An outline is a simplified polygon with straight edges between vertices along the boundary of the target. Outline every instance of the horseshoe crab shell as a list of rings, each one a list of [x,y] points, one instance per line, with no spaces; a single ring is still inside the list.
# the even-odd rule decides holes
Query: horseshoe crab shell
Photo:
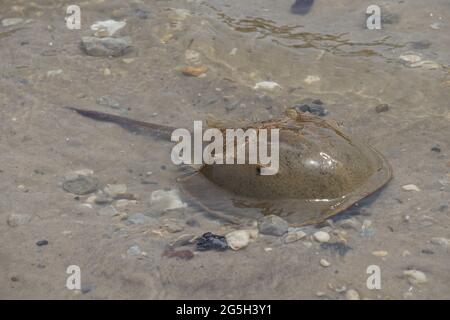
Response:
[[[297,226],[320,223],[330,217],[341,212],[384,186],[392,178],[392,170],[386,159],[372,147],[344,133],[336,126],[320,118],[300,113],[296,113],[290,117],[248,125],[240,128],[279,128],[279,172],[275,175],[259,175],[259,165],[231,165],[215,164],[202,166],[197,173],[181,180],[181,186],[199,205],[209,212],[229,220],[241,217],[257,219],[264,215],[275,214],[282,217],[291,224]]]

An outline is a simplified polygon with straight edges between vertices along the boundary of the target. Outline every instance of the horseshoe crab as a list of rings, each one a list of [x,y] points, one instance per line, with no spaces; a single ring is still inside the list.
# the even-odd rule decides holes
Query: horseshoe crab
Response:
[[[255,123],[241,123],[230,125],[214,123],[214,127],[223,128],[252,128],[256,129],[271,128],[279,128],[279,172],[275,175],[259,175],[260,166],[247,164],[235,165],[219,164],[203,165],[193,174],[179,180],[182,190],[207,212],[234,222],[240,218],[258,219],[264,215],[274,214],[282,217],[292,225],[297,226],[320,223],[328,218],[341,212],[360,200],[370,195],[385,185],[392,177],[391,167],[383,155],[370,146],[343,132],[337,125],[318,117],[290,109],[286,117]],[[143,122],[100,112],[70,108],[82,115],[96,120],[116,123],[129,131],[153,135],[170,140],[171,134],[175,128]]]

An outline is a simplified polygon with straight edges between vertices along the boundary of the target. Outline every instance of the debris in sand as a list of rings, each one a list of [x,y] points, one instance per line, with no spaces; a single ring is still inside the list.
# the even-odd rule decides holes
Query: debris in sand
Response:
[[[390,108],[388,104],[379,104],[381,105],[377,105],[375,108],[376,113],[380,113],[387,112],[389,109]]]
[[[414,285],[426,283],[427,282],[427,278],[425,274],[421,271],[417,270],[405,270],[403,273],[408,279],[409,282]]]
[[[66,191],[73,194],[80,195],[84,195],[89,194],[95,192],[98,188],[98,184],[99,184],[98,180],[94,177],[82,174],[76,175],[76,172],[75,175],[69,175],[63,183],[62,188]]]
[[[163,190],[157,190],[152,192],[151,197],[151,203],[153,208],[155,209],[164,211],[178,209],[187,207],[186,203],[182,201],[179,191],[175,189],[167,191]]]
[[[281,89],[281,87],[278,83],[271,81],[263,81],[255,84],[254,89],[257,90],[270,90]]]
[[[410,184],[402,186],[402,189],[406,191],[413,191],[417,192],[421,191],[419,187],[413,184]]]
[[[188,76],[199,77],[203,75],[208,71],[208,67],[204,66],[200,66],[196,67],[192,66],[187,66],[182,68],[181,67],[181,71],[184,75]]]
[[[313,236],[315,240],[321,243],[325,243],[329,242],[330,238],[331,238],[328,232],[322,231],[318,231],[314,233]]]
[[[274,215],[270,215],[264,217],[260,220],[258,225],[259,227],[259,232],[262,234],[276,236],[281,236],[285,234],[288,230],[289,226],[287,222],[278,216]]]
[[[24,20],[21,18],[6,18],[2,20],[2,26],[5,27],[13,26],[22,23]]]
[[[91,56],[102,57],[109,57],[107,56],[118,57],[124,55],[129,52],[132,48],[131,41],[131,37],[122,37],[118,38],[106,37],[102,38],[92,37],[83,37],[81,43],[82,47],[86,53]]]
[[[126,23],[125,21],[106,20],[104,21],[98,21],[91,25],[91,30],[95,31],[95,36],[98,37],[109,37],[113,36],[116,32],[124,27],[125,27]]]
[[[32,217],[30,214],[21,214],[14,213],[10,214],[7,220],[7,224],[12,227],[15,227],[27,224],[28,223],[31,221]]]
[[[196,249],[199,251],[205,251],[210,250],[223,251],[227,249],[228,245],[225,237],[223,236],[216,235],[210,232],[207,232],[197,239],[196,244]]]

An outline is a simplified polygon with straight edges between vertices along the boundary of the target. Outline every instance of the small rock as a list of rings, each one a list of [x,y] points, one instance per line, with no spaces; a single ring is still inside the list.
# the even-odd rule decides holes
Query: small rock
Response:
[[[112,203],[113,200],[105,195],[98,195],[97,197],[96,195],[94,202],[99,205],[104,205]]]
[[[207,232],[197,239],[196,244],[196,249],[199,251],[215,250],[219,251],[223,251],[227,249],[228,245],[225,237],[223,236],[216,235],[210,232]]]
[[[281,87],[278,83],[271,81],[263,81],[255,84],[254,89],[257,90],[269,90],[281,89]]]
[[[135,15],[140,19],[148,19],[150,15],[150,12],[146,10],[140,9],[136,9],[135,11]]]
[[[343,229],[350,229],[359,230],[360,228],[360,222],[354,218],[350,218],[348,219],[342,220],[338,222],[337,221],[337,226]]]
[[[321,259],[320,262],[319,262],[322,267],[328,267],[332,264],[325,259]]]
[[[383,250],[378,250],[380,251],[373,251],[372,254],[373,255],[377,257],[386,257],[388,254],[388,252]]]
[[[250,242],[251,239],[255,239],[257,237],[258,231],[256,230],[237,230],[229,233],[225,236],[228,245],[231,249],[235,250],[239,250],[246,247]]]
[[[142,252],[139,246],[138,245],[134,245],[132,246],[127,250],[127,254],[132,256],[141,255]]]
[[[196,67],[190,66],[186,66],[188,67],[183,67],[181,70],[182,73],[187,76],[199,77],[205,74],[208,70],[209,69],[205,66],[200,66]]]
[[[417,192],[421,191],[419,187],[413,184],[410,184],[402,186],[402,189],[406,191],[413,191]]]
[[[387,104],[380,104],[375,107],[375,111],[378,113],[387,112],[389,109],[389,105]]]
[[[442,152],[441,151],[441,149],[439,145],[437,144],[433,146],[432,145],[431,151],[438,153]]]
[[[284,238],[284,243],[286,244],[294,242],[306,237],[307,234],[304,232],[300,230],[296,230],[298,231],[288,231],[288,232]]]
[[[118,57],[123,55],[131,51],[131,39],[128,37],[115,38],[109,37],[100,38],[94,37],[83,37],[81,45],[87,54],[91,56],[104,57],[110,56],[114,57]]]
[[[324,231],[318,231],[314,233],[313,236],[315,240],[321,243],[325,243],[329,242],[330,238],[331,238],[329,234],[330,233],[328,233]]]
[[[357,291],[353,289],[348,289],[345,295],[345,296],[347,300],[360,300],[360,296],[358,292]]]
[[[274,215],[270,215],[262,218],[259,222],[259,232],[262,234],[276,236],[281,236],[287,232],[289,227],[288,223],[286,221],[279,217]]]
[[[14,214],[10,214],[7,220],[7,224],[12,227],[16,227],[19,226],[24,225],[30,222],[32,217],[30,214],[20,214],[12,213]]]
[[[118,214],[117,210],[113,207],[112,206],[108,206],[100,209],[97,213],[99,216],[103,216],[112,217]]]
[[[182,201],[178,190],[174,189],[175,190],[164,191],[166,190],[157,190],[152,192],[151,197],[151,203],[154,208],[160,210],[164,211],[178,209],[187,207],[186,203]]]
[[[120,194],[125,194],[127,191],[127,186],[124,184],[107,184],[103,190],[105,193],[107,195],[112,198],[118,198],[116,197]]]
[[[36,242],[36,245],[39,246],[45,246],[49,244],[50,243],[46,240],[40,240]]]
[[[303,112],[308,112],[315,115],[320,116],[322,117],[327,115],[328,111],[325,107],[323,103],[320,99],[310,100],[312,99],[306,99],[301,103],[294,105],[293,108],[298,111]]]
[[[412,64],[420,62],[422,59],[419,55],[413,54],[404,54],[399,57],[401,61],[403,61],[405,63]]]
[[[142,213],[133,213],[135,214],[131,214],[126,220],[133,224],[143,224],[148,223],[154,220],[154,219],[151,218]]]
[[[447,248],[449,246],[450,242],[450,240],[442,237],[435,237],[431,239],[431,243],[436,245],[443,246],[441,247]]]
[[[19,24],[23,22],[23,19],[19,18],[6,18],[2,20],[2,26],[5,27],[13,26]]]
[[[292,4],[291,9],[291,13],[296,14],[304,15],[308,13],[310,10],[314,2],[313,0],[296,0],[294,4]]]
[[[90,176],[82,175],[78,175],[76,178],[64,181],[63,185],[62,186],[64,190],[70,193],[78,195],[84,195],[92,193],[96,191],[98,187],[98,180],[95,178]]]
[[[171,233],[175,233],[180,232],[184,230],[184,227],[178,223],[173,221],[167,221],[163,226],[167,231]]]
[[[409,282],[414,285],[419,284],[425,283],[427,282],[427,278],[425,274],[421,271],[417,270],[405,270],[403,273],[404,275],[408,277]]]

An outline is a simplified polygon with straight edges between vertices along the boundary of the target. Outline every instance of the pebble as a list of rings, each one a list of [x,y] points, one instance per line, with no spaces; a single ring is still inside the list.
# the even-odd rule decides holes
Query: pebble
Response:
[[[413,54],[404,54],[399,57],[401,61],[405,62],[406,63],[412,64],[420,62],[422,59],[419,55]]]
[[[136,9],[135,12],[136,16],[140,19],[148,19],[150,15],[150,12],[142,9]]]
[[[70,193],[78,195],[84,195],[89,194],[95,192],[98,188],[98,180],[94,177],[83,175],[78,175],[77,177],[64,181],[62,186],[64,190]]]
[[[134,245],[132,246],[127,250],[127,254],[132,256],[141,255],[142,252],[139,246],[138,245]]]
[[[133,224],[143,224],[148,223],[154,220],[154,219],[149,217],[142,213],[135,213],[128,216],[127,221]]]
[[[23,19],[19,18],[6,18],[2,20],[2,26],[5,27],[13,26],[19,24],[23,22]]]
[[[106,20],[104,21],[98,21],[91,25],[91,30],[96,31],[95,36],[105,37],[109,37],[113,36],[116,32],[124,27],[125,27],[126,23],[125,21]]]
[[[404,275],[408,277],[409,282],[413,285],[425,283],[427,282],[427,278],[425,274],[421,271],[417,270],[405,270],[403,273]]]
[[[105,216],[112,217],[118,214],[117,210],[114,207],[110,206],[108,206],[100,209],[97,213],[100,216]]]
[[[263,81],[255,84],[254,89],[257,90],[269,90],[281,89],[281,87],[278,83],[271,81]]]
[[[95,37],[82,37],[82,47],[88,55],[93,56],[101,57],[105,57],[109,56],[116,57],[122,56],[130,51],[132,47],[131,42],[131,38],[127,37],[114,38],[110,37],[99,38]]]
[[[224,236],[216,235],[210,232],[207,232],[197,239],[196,244],[196,249],[199,251],[205,251],[210,250],[223,251],[227,249],[228,245],[225,237]]]
[[[15,227],[27,224],[28,223],[31,221],[32,217],[30,214],[22,214],[12,213],[14,214],[10,214],[7,220],[7,224],[12,227]]]
[[[199,77],[203,75],[208,71],[208,67],[204,66],[192,67],[194,66],[189,66],[181,68],[181,72],[185,75],[188,76]]]
[[[46,240],[40,240],[36,242],[36,245],[39,246],[44,246],[48,245],[49,242]]]
[[[373,255],[377,257],[386,257],[388,254],[388,252],[383,250],[378,250],[380,251],[373,251],[372,254]]]
[[[239,250],[246,247],[250,243],[251,235],[249,230],[237,230],[229,233],[225,236],[228,246],[233,250]]]
[[[329,113],[327,109],[325,107],[323,103],[320,99],[314,99],[316,100],[307,99],[309,100],[304,100],[302,103],[296,104],[292,107],[296,110],[302,112],[307,112],[321,117],[325,116]]]
[[[357,291],[353,289],[349,289],[348,291],[347,289],[345,296],[347,300],[360,300],[360,296],[358,292],[359,291]]]
[[[440,145],[436,144],[437,145],[432,146],[430,150],[434,152],[439,153],[441,152],[441,148]]]
[[[112,199],[105,195],[99,194],[101,195],[95,196],[95,201],[94,199],[95,204],[100,205],[104,205],[112,203],[113,200]]]
[[[436,245],[443,246],[441,247],[447,248],[449,246],[450,242],[450,240],[442,237],[435,237],[431,239],[431,243]]]
[[[262,234],[276,236],[281,236],[287,232],[289,227],[288,223],[286,221],[279,217],[274,215],[270,215],[264,217],[260,220],[258,225],[259,227],[259,232]]]
[[[305,237],[306,237],[307,234],[304,232],[300,230],[296,230],[298,231],[289,231],[284,238],[284,243],[288,244],[299,240]]]
[[[325,259],[321,259],[320,262],[319,262],[322,267],[328,267],[332,264]]]
[[[182,201],[179,191],[175,189],[167,191],[163,190],[157,190],[152,192],[151,197],[151,203],[154,208],[165,211],[170,210],[178,209],[187,207],[186,203]]]
[[[307,76],[304,80],[304,82],[310,85],[311,84],[316,83],[314,82],[318,82],[322,79],[318,76],[312,75]]]
[[[410,184],[402,186],[402,189],[406,191],[413,191],[417,192],[421,191],[419,187],[413,184]]]
[[[389,109],[389,105],[387,104],[380,104],[375,107],[375,111],[378,113],[387,112]]]
[[[324,231],[318,231],[314,233],[313,236],[315,240],[321,243],[324,243],[329,242],[330,238],[330,234]]]

